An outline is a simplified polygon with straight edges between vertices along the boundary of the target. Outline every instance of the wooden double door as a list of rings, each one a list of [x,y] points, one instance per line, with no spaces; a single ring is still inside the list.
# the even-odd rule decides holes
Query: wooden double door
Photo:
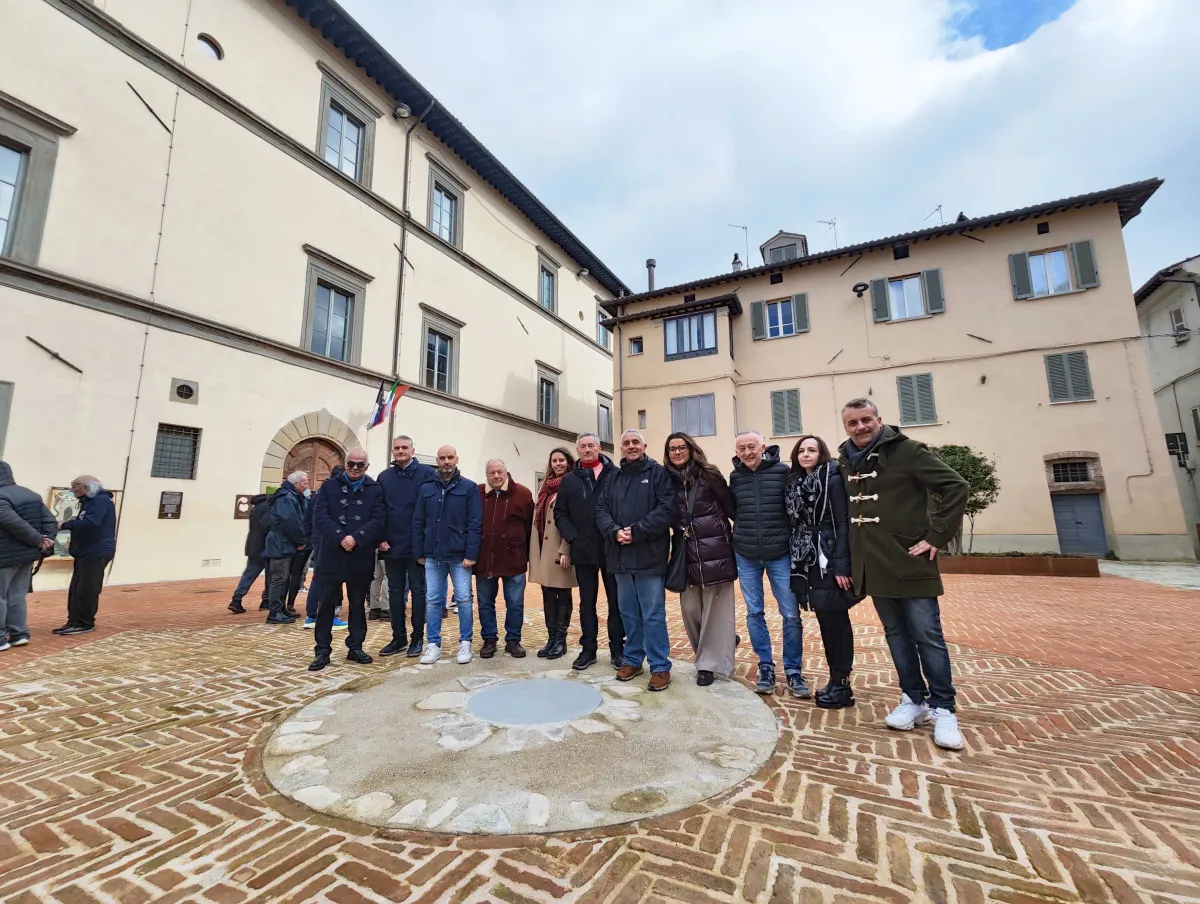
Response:
[[[320,439],[308,439],[296,444],[289,452],[285,461],[284,477],[298,470],[305,471],[309,476],[310,486],[314,492],[319,488],[322,482],[330,476],[335,465],[344,464],[342,452],[330,442]]]

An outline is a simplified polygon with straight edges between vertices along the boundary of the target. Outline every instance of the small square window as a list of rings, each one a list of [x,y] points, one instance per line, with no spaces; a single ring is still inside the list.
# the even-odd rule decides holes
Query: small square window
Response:
[[[1176,308],[1170,310],[1169,314],[1170,318],[1171,328],[1178,342],[1186,341],[1189,337],[1188,329],[1182,309]]]
[[[769,263],[780,263],[789,260],[797,259],[797,245],[794,243],[775,248],[769,249]]]
[[[1092,478],[1090,471],[1089,463],[1085,461],[1074,461],[1051,464],[1054,483],[1069,483],[1090,482]]]
[[[1176,457],[1180,467],[1186,467],[1189,453],[1186,433],[1168,433],[1165,435],[1168,453]]]
[[[647,413],[645,409],[637,411],[638,428],[643,430],[647,428]]]
[[[644,354],[644,344],[643,337],[632,337],[629,341],[629,355],[631,356]]]
[[[198,449],[201,431],[195,428],[163,424],[159,424],[153,455],[151,478],[160,478],[194,480],[196,476],[198,457]]]
[[[918,274],[899,278],[889,279],[888,283],[890,320],[894,321],[922,317],[926,314],[921,284],[921,278]]]

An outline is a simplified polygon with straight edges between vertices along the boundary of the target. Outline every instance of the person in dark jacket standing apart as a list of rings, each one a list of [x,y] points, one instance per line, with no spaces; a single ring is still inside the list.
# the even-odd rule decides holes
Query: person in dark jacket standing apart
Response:
[[[600,452],[600,439],[593,433],[583,433],[576,439],[577,462],[563,479],[554,508],[554,521],[559,532],[569,545],[569,562],[574,567],[580,599],[581,652],[572,664],[574,670],[584,670],[596,662],[599,625],[597,607],[599,588],[603,582],[607,603],[607,631],[610,661],[614,669],[621,668],[625,635],[619,607],[616,579],[606,568],[604,541],[596,525],[596,503],[605,483],[617,473],[617,466]]]
[[[819,625],[829,671],[829,682],[816,692],[816,705],[821,708],[838,709],[853,706],[855,702],[849,678],[853,665],[854,642],[849,610],[860,598],[852,593],[848,504],[847,492],[838,464],[832,460],[828,445],[820,438],[809,434],[798,439],[791,453],[791,470],[786,492],[786,506],[791,528],[790,548],[791,586],[801,609],[814,611]]]
[[[950,659],[941,627],[939,599],[943,591],[936,555],[958,532],[969,496],[968,482],[923,445],[882,422],[874,402],[860,397],[845,404],[841,415],[849,438],[840,449],[840,465],[850,485],[851,560],[854,585],[859,592],[871,595],[883,627],[902,691],[901,702],[884,720],[890,729],[905,730],[934,722],[934,743],[945,749],[960,750],[964,745],[957,721]]]
[[[421,664],[432,664],[441,658],[441,631],[448,579],[452,584],[459,623],[459,643],[456,661],[465,665],[472,660],[473,606],[471,571],[479,556],[483,516],[483,508],[477,484],[464,477],[458,469],[458,456],[454,447],[447,445],[438,449],[438,470],[436,478],[422,486],[413,520],[413,555],[425,567],[426,589],[426,648],[420,659]]]
[[[303,471],[294,471],[272,495],[270,502],[269,527],[264,552],[267,563],[270,611],[266,617],[266,624],[291,624],[297,618],[286,613],[286,604],[291,570],[297,551],[307,545],[308,539],[305,526],[308,502],[303,493],[308,487],[308,474]]]
[[[0,461],[0,651],[28,644],[30,635],[27,623],[26,599],[34,563],[52,551],[57,527],[54,516],[35,492],[16,484],[11,467],[5,461]]]
[[[698,686],[712,685],[716,673],[727,678],[733,674],[736,644],[736,606],[734,584],[737,574],[730,522],[735,512],[735,503],[725,478],[708,460],[701,448],[689,434],[677,432],[668,436],[665,447],[666,468],[677,481],[675,527],[684,533],[687,580],[688,586],[679,596],[684,625],[694,653]]]
[[[85,475],[76,478],[71,485],[72,492],[80,502],[81,508],[77,517],[61,523],[57,528],[71,533],[69,551],[75,562],[68,594],[68,619],[66,624],[51,632],[62,635],[87,633],[93,630],[103,583],[104,572],[115,553],[116,512],[111,492],[105,490],[95,476]]]
[[[783,662],[788,688],[796,697],[809,698],[812,694],[802,674],[802,625],[796,600],[791,588],[789,550],[790,528],[784,499],[789,467],[780,460],[778,446],[765,447],[760,433],[750,429],[737,436],[730,485],[736,504],[734,543],[739,579],[746,606],[747,627],[753,649],[759,660],[756,692],[766,695],[775,692],[776,677],[771,638],[765,619],[764,572],[769,580],[783,622]]]
[[[384,565],[387,578],[389,614],[392,632],[391,640],[379,652],[384,657],[406,652],[407,657],[414,658],[420,655],[425,628],[426,590],[425,570],[413,554],[413,521],[419,493],[424,484],[436,478],[436,470],[416,459],[415,444],[409,435],[397,435],[391,443],[392,460],[387,468],[379,474],[377,481],[383,487],[387,510],[385,538],[379,547],[384,555]],[[411,636],[406,629],[405,594],[411,595]]]
[[[521,645],[524,614],[524,598],[534,507],[531,491],[513,480],[503,459],[491,459],[486,466],[486,484],[479,485],[483,517],[479,558],[474,567],[482,642],[480,657],[486,659],[493,658],[497,650],[498,634],[496,603],[501,589],[505,603],[505,653],[516,658],[524,658],[527,652]]]
[[[362,648],[367,632],[365,601],[374,574],[377,547],[384,538],[386,523],[386,506],[383,488],[366,473],[369,462],[365,451],[358,447],[347,454],[344,473],[323,483],[314,501],[313,531],[321,537],[320,559],[316,565],[321,574],[321,594],[315,630],[315,657],[307,669],[318,672],[330,662],[334,613],[341,599],[343,584],[349,611],[349,629],[346,640],[347,661],[369,665],[373,660]]]
[[[669,530],[675,518],[676,491],[674,481],[664,468],[645,455],[645,440],[640,431],[631,429],[621,435],[622,460],[619,472],[606,482],[596,506],[597,527],[604,538],[608,571],[616,576],[622,621],[627,634],[623,655],[623,663],[616,676],[620,681],[628,681],[643,673],[643,661],[648,659],[651,670],[650,691],[664,691],[670,684],[670,651],[665,609],[665,579],[670,550]]]
[[[247,560],[245,567],[228,608],[231,613],[244,614],[245,610],[241,602],[250,590],[254,582],[267,566],[264,557],[267,534],[269,530],[270,496],[266,494],[258,494],[250,497],[251,508],[248,527],[248,532],[244,550]],[[259,609],[269,609],[269,582],[265,580]]]

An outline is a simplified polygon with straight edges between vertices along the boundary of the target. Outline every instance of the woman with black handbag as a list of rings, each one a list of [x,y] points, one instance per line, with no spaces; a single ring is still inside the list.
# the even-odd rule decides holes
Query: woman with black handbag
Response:
[[[829,683],[816,693],[816,706],[838,710],[855,704],[849,677],[852,670],[854,645],[849,609],[863,597],[854,595],[850,568],[848,498],[842,475],[825,442],[817,436],[807,435],[797,440],[791,455],[791,471],[785,493],[785,501],[790,523],[791,586],[801,609],[812,609],[817,617],[830,674]]]
[[[684,625],[694,652],[698,686],[712,685],[716,673],[730,678],[734,668],[736,612],[734,586],[737,575],[730,524],[735,508],[733,498],[724,476],[710,463],[697,443],[687,434],[676,432],[667,437],[664,457],[667,470],[677,480],[676,531],[681,546],[673,545],[668,574],[668,589],[678,589]]]

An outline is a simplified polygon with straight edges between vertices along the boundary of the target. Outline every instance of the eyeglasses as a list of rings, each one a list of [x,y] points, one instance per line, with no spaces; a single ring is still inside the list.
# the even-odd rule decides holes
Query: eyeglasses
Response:
[[[683,453],[689,451],[689,447],[685,445],[679,446],[669,446],[668,451],[673,454],[678,453]]]
[[[346,466],[346,470],[360,470],[365,469],[367,465],[365,461],[347,461]]]

